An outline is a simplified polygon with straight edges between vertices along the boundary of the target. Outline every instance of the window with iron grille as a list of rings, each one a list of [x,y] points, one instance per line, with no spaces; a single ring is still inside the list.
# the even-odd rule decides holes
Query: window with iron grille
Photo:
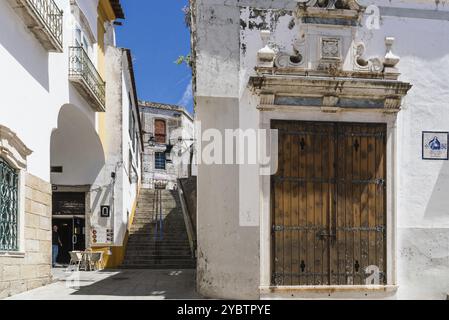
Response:
[[[18,230],[18,172],[10,166],[7,162],[0,158],[0,251],[18,251],[18,236],[17,238]]]
[[[163,144],[164,144],[167,142],[166,135],[167,135],[166,130],[166,121],[157,119],[156,121],[155,119],[155,135],[156,143]]]
[[[165,170],[166,168],[166,158],[165,153],[161,152],[157,152],[156,154],[155,152],[155,169],[161,170]]]

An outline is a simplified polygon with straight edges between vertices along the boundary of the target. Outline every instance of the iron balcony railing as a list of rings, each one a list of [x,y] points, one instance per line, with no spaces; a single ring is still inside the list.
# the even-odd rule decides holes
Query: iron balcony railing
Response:
[[[97,111],[104,111],[105,107],[105,83],[83,47],[69,47],[69,78],[83,87],[81,87],[89,97],[87,98],[93,99],[94,105]]]
[[[52,35],[62,49],[63,43],[63,11],[59,9],[55,2],[52,0],[21,0],[29,5],[27,6],[32,9],[37,18],[41,20],[40,22],[44,25],[48,32]]]

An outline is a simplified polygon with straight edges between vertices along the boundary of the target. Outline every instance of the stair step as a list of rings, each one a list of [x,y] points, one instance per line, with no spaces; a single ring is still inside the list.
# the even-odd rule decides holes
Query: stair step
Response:
[[[126,256],[178,256],[191,256],[190,248],[186,248],[186,249],[179,250],[171,249],[166,249],[158,250],[160,249],[150,250],[145,250],[127,251]]]
[[[186,239],[181,240],[173,239],[167,239],[163,241],[158,241],[152,237],[148,237],[150,238],[144,238],[140,239],[132,238],[129,239],[128,244],[140,244],[138,243],[145,244],[145,245],[149,243],[156,245],[178,245],[187,244],[190,242]]]
[[[148,260],[128,261],[124,261],[126,262],[122,264],[125,265],[142,265],[146,266],[157,265],[175,265],[173,266],[180,265],[195,265],[195,261],[192,259],[177,259],[179,260],[173,259],[162,259],[160,260]]]
[[[185,269],[187,270],[196,268],[196,265],[122,265],[121,268],[130,270],[133,269],[140,269],[159,270],[180,270]]]
[[[127,269],[194,269],[196,266],[196,261],[192,258],[190,245],[179,198],[177,192],[166,191],[162,193],[162,204],[161,202],[162,214],[156,206],[155,191],[153,190],[143,189],[138,200],[137,210],[131,228],[124,262],[121,267]],[[163,218],[163,239],[159,239],[160,233],[157,223]]]
[[[193,256],[189,255],[177,255],[173,254],[173,255],[168,254],[160,255],[135,255],[127,254],[126,256],[126,260],[129,261],[142,261],[142,260],[146,261],[150,261],[171,260],[191,260]]]

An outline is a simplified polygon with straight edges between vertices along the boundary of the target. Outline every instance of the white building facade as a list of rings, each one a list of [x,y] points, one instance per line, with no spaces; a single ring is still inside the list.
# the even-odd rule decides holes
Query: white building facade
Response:
[[[141,144],[139,123],[135,122],[131,134],[128,129],[128,117],[131,112],[137,115],[137,103],[129,54],[126,50],[116,48],[113,21],[124,17],[119,0],[9,0],[0,2],[0,10],[2,35],[0,39],[0,64],[3,70],[1,82],[3,100],[0,107],[1,145],[0,161],[5,172],[2,183],[3,189],[0,236],[2,245],[0,249],[0,298],[48,283],[51,279],[51,225],[59,225],[63,244],[60,254],[61,263],[66,263],[68,251],[97,245],[107,253],[114,253],[113,247],[123,245],[129,217],[132,213],[139,181]],[[98,229],[98,238],[95,243],[91,236],[91,229]],[[109,216],[100,222],[101,206]],[[133,171],[132,178],[127,179],[129,168]],[[105,253],[105,265],[110,260]],[[113,175],[115,186],[110,183]],[[99,190],[104,193],[100,199]]]
[[[211,1],[195,0],[191,3],[196,112],[203,134],[208,129],[216,129],[224,135],[225,129],[244,130],[272,129],[277,131],[277,148],[259,141],[258,148],[272,150],[271,159],[278,158],[269,175],[262,164],[242,164],[200,163],[198,169],[198,290],[205,296],[223,298],[313,298],[446,299],[449,288],[449,221],[446,191],[449,182],[447,175],[447,138],[448,134],[446,69],[449,51],[444,38],[449,26],[447,8],[432,1],[271,1]],[[210,152],[211,138],[201,140],[204,151]]]
[[[178,179],[191,176],[191,163],[193,152],[191,148],[194,142],[194,125],[192,116],[182,107],[174,105],[140,101],[140,113],[143,131],[144,141],[143,170],[143,187],[153,189],[158,188],[172,190],[178,187]],[[166,150],[169,145],[172,150]]]

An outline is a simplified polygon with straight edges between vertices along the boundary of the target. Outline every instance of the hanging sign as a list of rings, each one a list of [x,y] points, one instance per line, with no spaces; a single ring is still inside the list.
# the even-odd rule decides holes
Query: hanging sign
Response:
[[[423,152],[422,158],[425,160],[449,160],[448,146],[449,134],[448,132],[436,132],[427,131],[423,132],[422,149],[423,149],[422,154]]]

